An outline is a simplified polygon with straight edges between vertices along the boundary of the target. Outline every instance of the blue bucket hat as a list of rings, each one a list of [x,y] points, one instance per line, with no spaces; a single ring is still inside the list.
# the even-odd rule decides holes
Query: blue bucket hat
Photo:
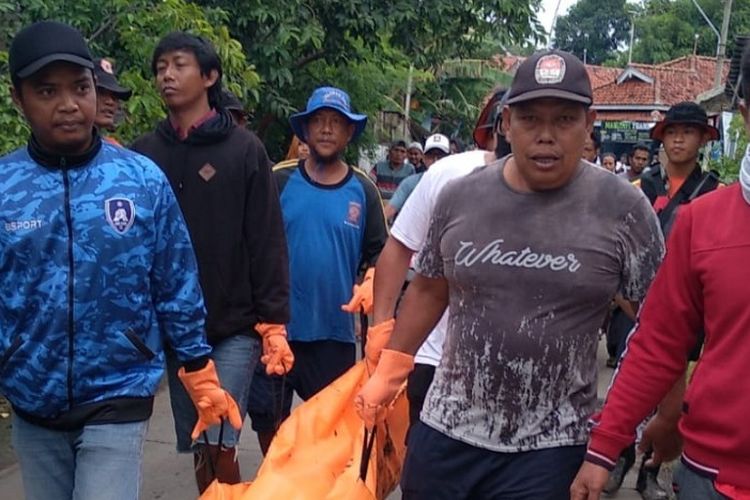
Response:
[[[294,114],[289,118],[290,124],[294,132],[303,142],[307,142],[307,138],[305,132],[305,124],[311,115],[320,109],[326,108],[335,110],[347,117],[347,119],[355,124],[355,131],[352,138],[352,141],[359,137],[364,130],[367,122],[367,116],[353,113],[351,108],[349,95],[343,90],[333,87],[320,87],[314,90],[307,103],[306,111]]]

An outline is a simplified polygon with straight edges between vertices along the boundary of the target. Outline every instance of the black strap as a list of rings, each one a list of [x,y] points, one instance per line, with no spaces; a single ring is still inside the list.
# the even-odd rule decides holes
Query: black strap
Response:
[[[716,189],[719,183],[719,177],[712,171],[707,171],[699,178],[689,177],[685,181],[676,194],[672,197],[667,205],[658,214],[658,218],[664,234],[666,236],[673,220],[675,211],[680,204],[686,203],[692,200],[701,194]]]
[[[366,358],[365,357],[365,350],[369,325],[369,321],[367,315],[365,314],[364,307],[361,307],[360,312],[360,333],[361,355],[362,359]]]
[[[281,377],[280,394],[277,394],[276,387],[274,380],[271,380],[272,388],[272,406],[275,413],[274,434],[277,432],[284,420],[283,416],[285,404],[285,392],[287,380],[287,373],[285,369],[285,372]],[[286,368],[282,360],[282,366]]]
[[[651,167],[647,174],[651,181],[654,187],[657,196],[663,196],[667,194],[667,191],[665,186],[666,174],[664,168],[659,164],[658,164]]]
[[[365,428],[361,459],[359,476],[363,483],[365,482],[367,477],[369,462],[374,445],[376,433],[376,427],[374,427],[371,432]]]
[[[202,434],[206,446],[205,451],[205,459],[206,459],[210,469],[211,475],[215,480],[216,477],[216,465],[212,456],[211,455],[211,451],[209,439],[206,431],[204,430]],[[219,433],[218,444],[217,448],[219,453],[224,442],[223,441],[224,420],[222,417],[221,421]]]

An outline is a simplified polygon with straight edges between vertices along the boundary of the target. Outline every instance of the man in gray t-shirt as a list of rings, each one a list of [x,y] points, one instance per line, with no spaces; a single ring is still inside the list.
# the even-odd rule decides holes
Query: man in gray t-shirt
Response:
[[[504,130],[513,154],[450,183],[438,196],[427,240],[417,262],[418,275],[407,292],[388,348],[383,350],[378,367],[354,402],[368,426],[382,418],[380,409],[390,401],[413,364],[413,354],[449,303],[450,311],[443,354],[418,424],[411,429],[401,485],[405,498],[461,498],[567,499],[569,487],[583,458],[587,436],[586,422],[596,403],[596,355],[599,327],[615,292],[634,302],[642,300],[663,255],[663,241],[655,215],[644,195],[623,180],[580,160],[584,141],[591,130],[596,114],[591,109],[591,87],[583,64],[573,55],[552,49],[536,53],[519,66],[503,114]]]
[[[438,198],[426,243],[418,258],[417,271],[421,276],[447,281],[451,314],[442,358],[421,414],[422,422],[452,438],[492,451],[515,452],[584,444],[587,439],[586,419],[593,413],[596,399],[598,329],[616,292],[630,301],[642,300],[661,258],[661,240],[651,206],[641,192],[605,171],[582,161],[571,180],[562,188],[548,192],[517,192],[504,178],[505,165],[501,160],[482,168],[447,186]]]

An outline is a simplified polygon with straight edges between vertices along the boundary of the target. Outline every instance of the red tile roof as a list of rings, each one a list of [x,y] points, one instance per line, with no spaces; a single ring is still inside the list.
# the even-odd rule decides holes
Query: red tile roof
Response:
[[[618,68],[613,68],[600,66],[586,65],[586,68],[590,78],[593,90],[598,88],[615,82],[618,76],[622,70]]]
[[[625,69],[586,65],[594,92],[594,105],[620,105],[669,106],[684,101],[693,101],[701,94],[713,88],[716,68],[716,59],[704,56],[687,56],[656,65],[641,64],[635,63],[630,66],[648,77],[654,82],[645,82],[636,78],[630,78],[618,85],[617,79]],[[505,55],[492,58],[505,71],[514,72],[517,67],[525,58],[519,56]],[[723,68],[722,82],[725,82],[729,71],[729,60],[725,60]]]
[[[587,69],[594,89],[609,83],[614,82],[622,69],[599,66],[587,65]],[[519,64],[525,60],[524,56],[504,55],[505,56],[498,55],[493,57],[493,61],[503,70],[512,73],[514,73]]]

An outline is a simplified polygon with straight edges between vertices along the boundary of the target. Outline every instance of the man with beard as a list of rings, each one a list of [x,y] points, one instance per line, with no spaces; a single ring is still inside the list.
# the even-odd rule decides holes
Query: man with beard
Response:
[[[321,87],[312,92],[305,111],[290,116],[290,124],[295,134],[309,146],[310,156],[292,165],[282,166],[273,171],[280,194],[289,253],[291,296],[291,321],[288,326],[290,345],[295,357],[295,365],[284,381],[261,374],[254,379],[249,411],[263,451],[267,450],[278,424],[290,414],[293,390],[303,399],[307,400],[345,372],[355,363],[355,347],[354,318],[340,307],[349,301],[357,276],[368,269],[362,289],[371,289],[375,263],[388,234],[378,189],[365,173],[348,165],[342,158],[347,146],[365,130],[367,116],[352,112],[348,93],[333,87]]]

